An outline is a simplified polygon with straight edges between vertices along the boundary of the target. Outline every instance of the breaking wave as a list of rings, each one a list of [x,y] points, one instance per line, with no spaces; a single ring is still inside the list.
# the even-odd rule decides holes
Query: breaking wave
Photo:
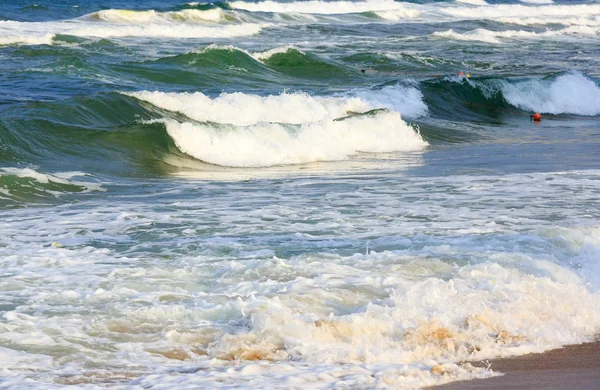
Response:
[[[447,111],[451,116],[465,110],[465,103],[468,109],[488,113],[497,113],[508,110],[511,106],[529,112],[538,112],[552,114],[569,114],[587,116],[593,116],[600,115],[600,87],[591,79],[579,73],[568,73],[549,78],[511,79],[492,79],[472,80],[461,77],[450,77],[443,79],[424,82],[421,87],[435,108],[431,108],[432,111],[439,112]]]
[[[502,43],[502,39],[539,39],[551,37],[578,37],[582,36],[593,37],[597,36],[600,31],[600,28],[587,26],[572,26],[559,30],[550,30],[543,32],[538,32],[518,30],[494,31],[480,28],[468,32],[462,33],[456,32],[452,29],[439,32],[434,32],[433,36],[446,38],[463,41],[477,41],[496,44]]]
[[[164,119],[167,131],[181,151],[202,161],[217,165],[243,167],[259,167],[345,159],[360,152],[416,151],[424,148],[427,144],[413,127],[402,121],[399,113],[383,110],[358,97],[315,97],[302,93],[274,95],[265,97],[241,93],[223,94],[213,99],[199,92],[191,94],[183,93],[136,92],[127,94],[166,110],[179,112],[194,120],[182,122],[170,119]]]
[[[373,11],[379,11],[402,10],[408,8],[406,3],[401,3],[390,0],[344,1],[301,1],[285,3],[267,0],[268,1],[252,2],[236,1],[228,3],[231,8],[255,12],[297,13],[322,14],[334,14],[359,13]]]

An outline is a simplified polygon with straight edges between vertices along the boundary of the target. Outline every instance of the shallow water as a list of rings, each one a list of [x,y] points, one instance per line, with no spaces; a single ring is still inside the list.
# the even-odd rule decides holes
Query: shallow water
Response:
[[[29,5],[0,1],[0,329],[0,387],[225,388],[414,388],[495,374],[488,369],[469,365],[470,361],[535,352],[591,340],[600,330],[600,153],[600,91],[597,68],[600,3],[564,1],[369,1],[188,3],[172,1],[84,2],[44,1]],[[541,123],[530,122],[532,112],[542,112]]]

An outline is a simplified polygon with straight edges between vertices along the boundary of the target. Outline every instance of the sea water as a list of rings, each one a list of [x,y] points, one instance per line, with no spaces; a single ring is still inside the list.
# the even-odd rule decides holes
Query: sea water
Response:
[[[485,359],[520,355],[593,340],[600,328],[600,3],[593,1],[389,1],[241,1],[208,3],[177,1],[42,1],[30,2],[0,1],[0,388],[299,388],[413,388],[498,375]],[[534,111],[543,114],[541,123],[529,120]]]

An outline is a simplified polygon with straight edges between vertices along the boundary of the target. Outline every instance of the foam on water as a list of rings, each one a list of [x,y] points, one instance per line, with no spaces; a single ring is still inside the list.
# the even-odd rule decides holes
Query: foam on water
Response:
[[[565,113],[594,116],[600,114],[600,87],[593,81],[579,73],[572,73],[559,76],[553,80],[533,80],[516,83],[503,83],[501,89],[504,97],[511,104],[526,110],[546,113],[559,114]]]
[[[600,115],[600,88],[594,81],[580,73],[573,72],[547,79],[534,79],[510,81],[506,80],[489,80],[481,81],[469,79],[462,77],[450,77],[446,80],[462,84],[466,83],[471,86],[478,89],[488,98],[499,92],[508,103],[527,111],[556,114],[572,114],[590,116]]]
[[[428,115],[428,108],[424,101],[422,93],[414,86],[387,86],[381,89],[361,90],[354,91],[354,95],[367,102],[373,107],[384,107],[397,112],[401,113],[404,118],[416,118]]]
[[[81,180],[89,176],[85,173],[79,172],[59,172],[51,174],[42,173],[30,168],[23,168],[5,167],[0,169],[0,200],[18,203],[21,200],[25,199],[50,197],[59,198],[64,195],[75,192],[82,193],[97,191],[105,191],[100,183],[88,180]]]
[[[440,7],[438,12],[451,16],[466,19],[491,19],[507,17],[538,17],[546,17],[550,16],[559,17],[569,17],[578,16],[587,17],[600,14],[600,4],[594,4],[558,5],[536,5],[504,4],[498,5],[487,5],[474,9],[471,7]]]
[[[12,45],[16,44],[21,45],[39,45],[44,44],[49,45],[53,43],[54,34],[35,35],[0,35],[0,45]]]
[[[281,46],[283,47],[277,47],[263,52],[253,53],[248,55],[250,55],[254,58],[259,61],[263,61],[268,59],[272,57],[273,55],[286,53],[291,50],[295,50],[302,54],[305,54],[294,46]]]
[[[517,30],[495,31],[480,28],[464,33],[455,32],[454,30],[439,31],[432,33],[433,36],[446,38],[463,41],[477,41],[498,44],[502,43],[504,39],[538,39],[563,37],[567,38],[590,37],[596,37],[600,31],[600,27],[580,26],[571,26],[560,30],[549,30],[540,33],[529,31]]]
[[[394,21],[410,18],[415,18],[419,16],[420,12],[415,9],[398,9],[394,10],[376,11],[375,10],[375,14],[383,19]]]
[[[126,94],[168,110],[180,112],[201,123],[181,123],[170,119],[165,122],[168,133],[182,151],[202,161],[217,165],[241,167],[259,167],[325,161],[341,160],[360,152],[416,151],[424,148],[426,144],[417,132],[403,121],[397,112],[382,112],[373,114],[357,115],[377,108],[390,108],[401,112],[404,107],[412,114],[424,114],[427,110],[419,91],[413,88],[397,88],[389,87],[378,91],[358,91],[354,97],[315,97],[302,93],[262,96],[239,93],[224,94],[212,99],[201,93],[169,93],[144,91]],[[350,114],[357,116],[342,119]]]
[[[342,121],[324,120],[317,122],[304,123],[298,126],[289,126],[273,123],[257,124],[245,127],[217,126],[206,124],[181,123],[173,121],[166,121],[167,131],[182,151],[202,161],[217,165],[236,167],[262,167],[279,165],[298,164],[320,161],[328,161],[343,160],[360,152],[385,152],[421,150],[427,145],[414,129],[401,120],[400,115],[396,113],[382,113],[377,115],[346,119]]]
[[[223,10],[219,8],[205,10],[196,10],[192,9],[163,13],[152,10],[144,11],[138,11],[114,9],[104,10],[86,16],[92,18],[100,19],[107,22],[114,23],[152,23],[168,21],[169,22],[195,22],[200,23],[225,21],[225,14]]]
[[[173,111],[180,112],[195,120],[230,124],[241,126],[253,125],[262,122],[271,122],[297,124],[322,120],[330,120],[347,115],[347,111],[363,112],[376,108],[358,98],[314,97],[304,93],[283,93],[279,95],[262,96],[242,93],[224,93],[215,98],[211,98],[200,92],[190,93],[173,93],[141,91],[124,94],[149,102],[158,107]]]
[[[354,1],[319,1],[313,0],[309,1],[285,2],[278,2],[267,0],[268,1],[252,2],[235,1],[228,4],[233,8],[255,12],[299,13],[324,14],[335,14],[356,13],[372,11],[406,10],[410,9],[408,4],[389,0],[371,0],[352,2]]]
[[[220,9],[203,11],[199,10],[186,10],[175,12],[160,13],[153,10],[142,11],[116,10],[112,9],[102,11],[71,20],[42,22],[27,22],[5,21],[0,22],[2,29],[0,33],[0,44],[50,44],[54,36],[58,34],[85,37],[97,37],[101,38],[124,37],[206,38],[227,38],[254,35],[258,33],[269,24],[259,23],[243,23],[230,16],[225,16]]]
[[[508,17],[496,19],[498,21],[502,23],[524,25],[537,25],[556,24],[560,24],[569,26],[573,25],[594,26],[600,26],[600,16],[596,15],[598,16],[588,18],[584,17],[568,18],[564,18],[550,17],[546,18],[530,17]]]
[[[244,183],[195,182],[157,192],[150,181],[143,202],[116,194],[104,202],[72,203],[48,213],[41,210],[20,209],[3,216],[0,232],[1,269],[0,298],[6,308],[0,328],[0,340],[10,346],[0,349],[0,360],[5,359],[0,386],[8,386],[126,382],[128,388],[234,386],[280,388],[308,386],[312,388],[357,387],[421,387],[462,379],[491,376],[491,371],[464,362],[502,356],[513,356],[591,340],[600,329],[599,277],[600,229],[588,215],[597,199],[599,171],[576,172],[494,176],[404,177],[377,175],[359,178],[322,178]],[[549,213],[561,212],[568,227],[547,219]],[[474,199],[485,199],[486,207],[473,206]]]
[[[476,5],[488,5],[488,3],[486,1],[482,0],[456,0],[456,2],[461,3]]]

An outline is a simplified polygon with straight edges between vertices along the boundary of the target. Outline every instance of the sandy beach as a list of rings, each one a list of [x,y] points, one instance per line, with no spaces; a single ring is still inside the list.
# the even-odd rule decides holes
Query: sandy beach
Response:
[[[513,358],[499,359],[490,361],[492,370],[505,375],[488,379],[454,382],[446,385],[433,387],[437,390],[503,389],[600,389],[600,342],[596,342],[570,346],[540,354],[531,354]]]

